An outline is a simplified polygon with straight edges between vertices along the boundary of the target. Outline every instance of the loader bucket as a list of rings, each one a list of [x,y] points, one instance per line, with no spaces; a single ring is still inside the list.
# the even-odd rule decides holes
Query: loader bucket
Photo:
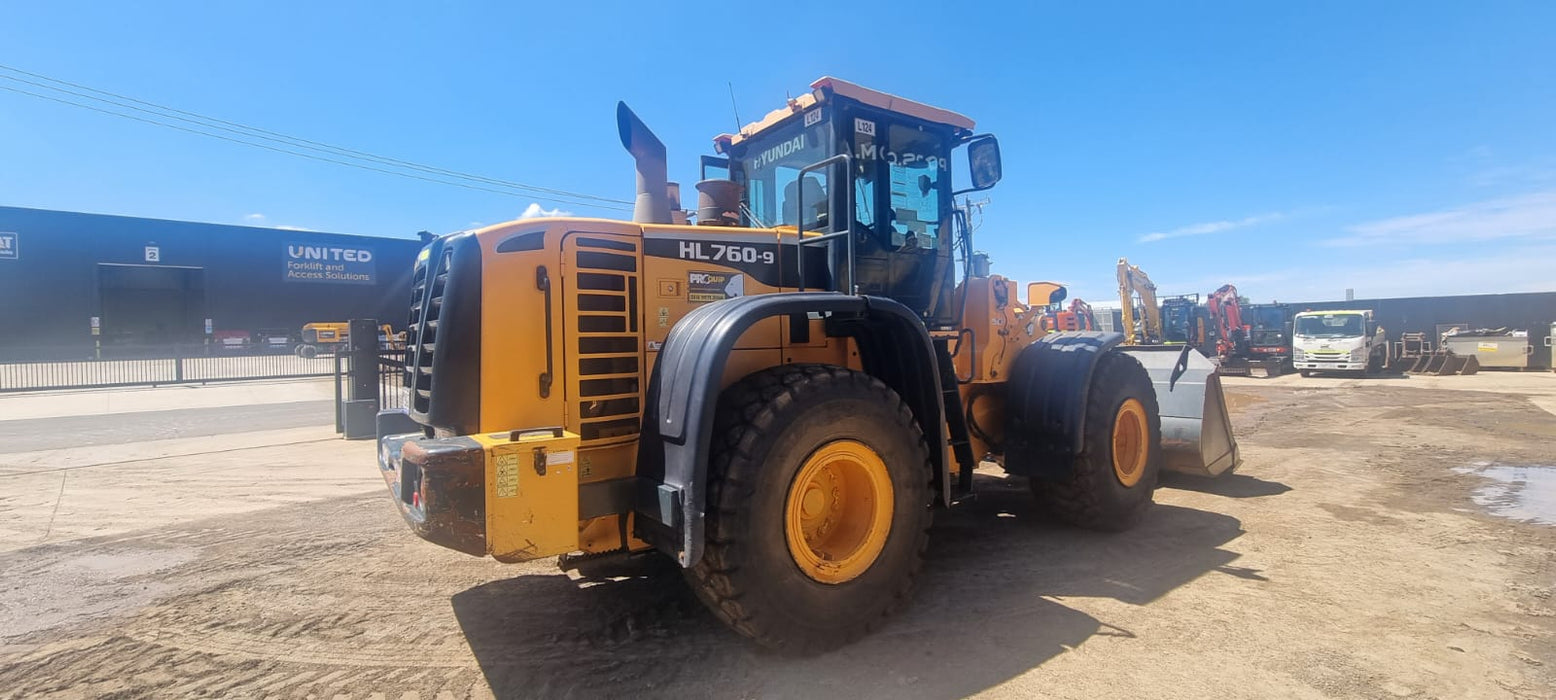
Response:
[[[1156,394],[1161,416],[1163,469],[1205,476],[1215,476],[1234,470],[1240,460],[1216,365],[1198,351],[1182,346],[1126,346],[1117,349],[1139,361],[1150,375]]]
[[[1435,373],[1442,376],[1458,374],[1464,367],[1467,358],[1455,355],[1446,355],[1442,364]]]
[[[1461,375],[1472,375],[1478,373],[1480,366],[1478,359],[1473,356],[1468,356],[1464,358],[1465,362],[1459,373]]]

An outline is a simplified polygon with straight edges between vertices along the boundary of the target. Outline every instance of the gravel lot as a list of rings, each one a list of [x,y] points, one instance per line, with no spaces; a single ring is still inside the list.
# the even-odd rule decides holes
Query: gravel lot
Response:
[[[938,515],[922,587],[914,604],[877,635],[828,656],[796,660],[756,650],[720,627],[683,586],[676,570],[652,560],[585,575],[560,573],[550,562],[507,566],[447,551],[414,538],[399,521],[374,469],[372,444],[334,439],[325,383],[167,389],[0,398],[0,608],[0,696],[433,697],[442,696],[923,697],[1553,697],[1556,686],[1556,531],[1549,493],[1556,454],[1556,374],[1487,372],[1473,377],[1228,379],[1228,394],[1245,462],[1237,474],[1216,481],[1171,478],[1143,527],[1122,535],[1093,534],[1055,526],[1034,509],[1023,483],[986,473],[978,501]]]

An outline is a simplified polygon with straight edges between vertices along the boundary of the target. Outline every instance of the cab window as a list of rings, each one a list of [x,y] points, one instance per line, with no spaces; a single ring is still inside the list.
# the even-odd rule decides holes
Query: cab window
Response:
[[[950,181],[943,140],[937,135],[914,127],[854,119],[856,174],[854,189],[856,217],[861,225],[875,231],[893,247],[937,248],[945,221],[942,203],[947,197]],[[886,197],[886,207],[877,208],[877,197]]]
[[[822,120],[808,128],[797,122],[785,128],[746,142],[746,150],[737,160],[740,179],[745,187],[753,225],[768,226],[795,226],[803,219],[807,229],[826,228],[829,185],[826,169],[807,173],[802,183],[799,177],[799,170],[827,158],[830,152],[831,141],[827,122]]]

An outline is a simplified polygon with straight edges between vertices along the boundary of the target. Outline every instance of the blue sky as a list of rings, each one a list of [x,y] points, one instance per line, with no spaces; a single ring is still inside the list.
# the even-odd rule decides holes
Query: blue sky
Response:
[[[734,128],[728,83],[747,122],[828,74],[968,114],[1001,140],[1006,179],[989,196],[976,246],[992,254],[995,271],[1022,281],[1057,279],[1091,301],[1116,300],[1112,266],[1120,255],[1147,269],[1164,293],[1207,292],[1230,280],[1256,301],[1339,298],[1349,286],[1359,297],[1556,290],[1556,3],[889,3],[892,10],[850,11],[845,4],[788,2],[752,17],[755,6],[564,3],[414,3],[160,2],[147,4],[11,3],[0,26],[0,63],[136,98],[345,147],[484,176],[621,199],[632,196],[632,165],[615,136],[614,101],[627,100],[670,147],[671,175],[689,188],[713,135]],[[529,208],[612,214],[571,204],[455,188],[317,162],[165,129],[0,90],[0,204],[382,235],[445,232],[518,217]],[[0,87],[41,90],[0,78]]]

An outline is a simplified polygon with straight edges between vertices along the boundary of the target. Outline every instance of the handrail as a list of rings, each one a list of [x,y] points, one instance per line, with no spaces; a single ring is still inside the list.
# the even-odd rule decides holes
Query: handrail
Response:
[[[805,291],[804,258],[804,246],[826,242],[830,251],[832,241],[839,237],[847,237],[846,258],[847,285],[839,290],[852,295],[858,295],[855,273],[855,244],[851,229],[855,218],[853,191],[853,172],[851,154],[841,153],[822,160],[801,169],[797,177],[797,193],[796,250],[798,279],[796,291]],[[815,237],[807,241],[803,236],[805,219],[804,178],[806,174],[832,165],[840,161],[845,165],[845,176],[842,191],[849,193],[846,197],[846,216],[843,230]],[[829,189],[828,196],[840,190],[835,186]],[[833,220],[829,215],[829,222]]]

